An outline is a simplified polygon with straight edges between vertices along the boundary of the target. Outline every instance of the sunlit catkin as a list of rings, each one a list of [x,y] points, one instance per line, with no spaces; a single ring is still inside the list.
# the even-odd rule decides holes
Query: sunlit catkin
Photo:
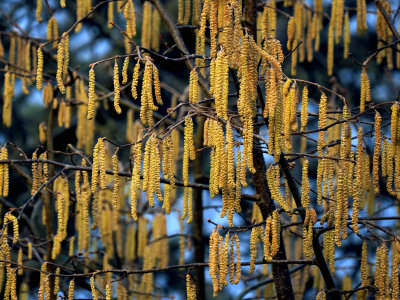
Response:
[[[90,120],[94,117],[95,103],[95,74],[94,69],[92,66],[89,72],[89,80],[88,99],[88,108],[87,119]]]
[[[43,79],[43,66],[44,62],[43,57],[43,53],[40,46],[39,48],[38,46],[37,53],[37,61],[36,80],[36,86],[38,90],[40,90],[42,89]]]
[[[120,91],[119,74],[119,70],[117,62],[117,60],[115,60],[113,74],[114,95],[114,106],[115,110],[119,115],[122,112],[119,104],[120,98]]]
[[[42,22],[42,16],[41,18],[42,8],[42,0],[37,0],[36,3],[36,19],[39,23]]]
[[[364,112],[365,108],[365,103],[371,101],[370,82],[365,67],[363,67],[362,70],[361,77],[361,81],[360,102],[360,113]]]
[[[327,102],[327,98],[326,96],[323,92],[321,95],[319,107],[319,113],[318,126],[319,130],[318,135],[318,143],[317,145],[318,155],[322,156],[323,155],[322,150],[324,146],[324,136],[325,132],[323,129],[326,125],[327,115],[326,117]]]
[[[94,277],[93,275],[90,279],[90,284],[92,296],[93,300],[98,300],[97,290],[96,290]]]
[[[382,119],[379,113],[377,112],[376,111],[375,118],[375,141],[373,159],[373,180],[375,193],[378,194],[379,192],[379,159],[381,148],[382,141],[381,126]]]
[[[1,164],[0,165],[0,195],[3,197],[7,197],[9,193],[9,164],[5,163]],[[4,145],[1,150],[0,155],[0,159],[3,160],[7,160],[8,158],[8,151],[6,147]]]
[[[137,206],[137,195],[138,191],[140,188],[140,168],[142,157],[142,153],[141,146],[142,148],[142,143],[137,143],[133,148],[133,166],[132,170],[131,191],[131,213],[132,217],[136,222],[137,218],[137,214],[136,212]]]
[[[124,84],[127,83],[128,79],[128,74],[127,74],[129,63],[129,56],[127,56],[124,60],[122,71],[122,82],[120,83]]]
[[[218,265],[219,257],[218,259],[219,253],[219,235],[218,230],[217,228],[212,231],[212,232],[209,239],[209,273],[211,277],[213,285],[214,298],[217,294],[219,289],[219,283],[218,279],[219,271]]]
[[[113,191],[112,202],[113,210],[117,212],[118,212],[119,206],[119,184],[119,173],[118,152],[119,148],[118,147],[115,151],[114,155],[112,157],[113,174],[114,182]]]
[[[74,279],[72,279],[69,284],[68,293],[68,300],[74,299]]]
[[[308,209],[310,204],[309,193],[309,189],[308,168],[309,163],[307,159],[305,159],[303,163],[302,176],[301,201],[303,208]]]
[[[308,90],[307,86],[304,86],[302,94],[301,114],[301,131],[305,131],[307,125],[308,119]]]
[[[136,64],[135,65],[133,73],[131,89],[132,98],[137,99],[137,86],[139,77],[140,63],[140,59],[138,59]]]
[[[159,74],[157,67],[153,64],[152,67],[153,76],[153,80],[154,90],[156,98],[156,101],[158,105],[163,105],[163,102],[161,96],[161,87],[160,83]]]
[[[12,212],[8,212],[4,217],[3,225],[9,222],[12,222],[13,226],[13,244],[17,244],[19,237],[19,227],[18,220],[15,216],[10,213]]]
[[[196,286],[191,278],[190,274],[188,272],[186,275],[186,285],[187,299],[190,300],[196,300]]]
[[[60,91],[63,95],[65,92],[65,87],[63,83],[63,71],[64,53],[64,49],[63,42],[62,40],[58,43],[57,58],[57,70],[56,74],[57,84]]]
[[[198,80],[198,75],[196,69],[194,69],[190,72],[189,87],[189,101],[194,104],[199,100]]]
[[[188,185],[189,181],[189,159],[191,160],[195,160],[195,155],[193,139],[193,122],[191,117],[187,116],[185,119],[184,140],[184,146],[183,165],[183,169],[182,173],[184,184],[186,187]]]

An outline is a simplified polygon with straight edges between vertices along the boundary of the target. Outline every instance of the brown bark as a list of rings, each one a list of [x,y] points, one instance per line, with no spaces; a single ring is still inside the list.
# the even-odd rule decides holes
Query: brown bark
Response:
[[[258,139],[254,139],[253,153],[254,165],[256,171],[253,176],[256,192],[260,196],[260,200],[257,203],[260,208],[263,218],[266,219],[275,209],[275,205],[270,195],[266,174],[267,169],[265,163],[262,151],[260,151],[259,143]],[[291,282],[291,278],[287,264],[273,264],[272,269],[276,292],[278,299],[295,299]],[[257,5],[257,0],[244,0],[244,21],[248,33],[256,39],[256,35]],[[281,234],[280,239],[280,247],[278,252],[273,259],[286,260],[285,246]]]

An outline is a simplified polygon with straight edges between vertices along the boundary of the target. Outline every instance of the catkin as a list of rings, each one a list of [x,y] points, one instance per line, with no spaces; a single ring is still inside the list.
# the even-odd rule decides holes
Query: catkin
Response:
[[[113,2],[109,2],[107,8],[107,21],[108,19],[107,26],[108,28],[112,28],[113,26],[112,24],[114,20],[114,11],[115,3]]]
[[[9,212],[5,214],[3,224],[7,224],[8,222],[12,222],[13,226],[13,244],[17,244],[19,237],[19,228],[18,219],[13,215]]]
[[[127,74],[129,63],[129,56],[127,56],[124,60],[122,71],[122,82],[120,83],[125,84],[128,80],[128,74]]]
[[[187,299],[190,300],[196,300],[196,286],[191,278],[190,274],[188,272],[186,275],[186,283]]]
[[[36,19],[39,23],[42,22],[42,16],[41,18],[42,8],[42,0],[37,0],[36,11]]]
[[[303,163],[302,176],[302,180],[301,197],[301,201],[303,208],[308,209],[310,204],[309,201],[310,201],[309,196],[309,191],[310,187],[309,186],[308,171],[308,167],[309,163],[307,159],[305,159]]]
[[[88,106],[87,119],[90,120],[94,117],[95,105],[95,73],[93,68],[92,66],[89,72],[89,80],[88,99]]]
[[[154,90],[156,98],[157,104],[159,105],[163,105],[163,102],[161,96],[161,89],[159,75],[157,67],[153,64],[152,66],[153,78]]]
[[[40,46],[39,48],[38,46],[37,52],[37,56],[38,60],[37,61],[36,80],[36,86],[38,90],[40,90],[42,89],[43,79],[43,66],[44,62],[43,57],[43,53]],[[37,0],[40,1],[42,0]]]
[[[136,36],[136,22],[135,9],[134,4],[132,0],[129,0],[125,6],[124,7],[124,16],[126,20],[126,31],[127,35],[131,38],[134,36]]]
[[[118,152],[119,148],[118,147],[115,151],[113,156],[112,156],[113,176],[114,180],[113,193],[112,202],[113,210],[116,212],[118,212],[119,206],[119,201],[118,203],[119,197],[119,173]]]
[[[56,72],[57,84],[59,89],[62,94],[66,93],[65,92],[65,87],[63,81],[63,76],[64,56],[64,51],[63,40],[62,40],[58,43],[57,50],[57,74]]]
[[[140,63],[140,59],[138,59],[136,64],[135,65],[133,73],[131,89],[132,97],[135,99],[137,99],[137,86],[139,77]]]
[[[189,101],[194,104],[199,100],[198,80],[198,75],[196,70],[195,68],[190,72],[189,87]]]
[[[100,187],[101,189],[105,189],[106,187],[106,156],[104,144],[104,140],[103,138],[99,138],[98,140],[99,148],[99,169],[100,173],[99,175]]]
[[[218,279],[219,271],[218,265],[219,257],[218,259],[219,253],[219,235],[218,230],[217,228],[212,231],[212,232],[210,236],[209,247],[209,273],[211,277],[213,285],[213,291],[214,297],[216,296],[219,290],[219,283]]]
[[[0,195],[3,197],[7,197],[9,193],[9,166],[7,163],[4,163],[0,164]],[[8,158],[8,151],[6,147],[5,146],[1,148],[0,156],[0,160],[7,160]]]
[[[97,290],[96,290],[94,277],[93,275],[90,279],[91,292],[92,294],[93,300],[98,300]]]
[[[115,60],[113,74],[114,93],[114,107],[117,114],[121,114],[121,112],[122,112],[119,104],[120,98],[120,90],[119,75],[119,71],[118,66],[116,58]]]
[[[370,84],[368,76],[365,67],[363,67],[362,70],[361,77],[361,81],[360,102],[360,113],[364,112],[365,108],[365,103],[371,101]]]
[[[193,139],[193,122],[191,117],[187,116],[185,119],[184,140],[184,145],[183,166],[183,176],[184,186],[187,186],[189,182],[189,160],[194,160],[195,158],[195,153]]]
[[[322,156],[323,155],[322,150],[324,146],[324,137],[325,131],[322,130],[326,125],[327,116],[326,115],[327,98],[325,94],[323,92],[321,95],[319,107],[319,113],[318,126],[319,130],[318,135],[318,143],[317,145],[318,155]]]
[[[302,94],[301,114],[301,131],[305,131],[307,125],[308,119],[308,90],[307,86],[304,86]]]
[[[382,119],[379,113],[377,112],[376,111],[375,118],[375,141],[373,159],[373,176],[374,190],[377,195],[379,192],[379,159],[381,148],[382,141],[381,126]]]

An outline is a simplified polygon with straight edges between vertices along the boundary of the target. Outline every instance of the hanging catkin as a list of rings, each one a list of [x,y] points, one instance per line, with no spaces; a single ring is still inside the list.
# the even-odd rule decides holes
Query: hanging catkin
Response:
[[[327,116],[326,115],[327,98],[325,94],[323,92],[321,95],[319,107],[319,111],[318,128],[319,128],[318,135],[318,143],[317,147],[318,151],[318,155],[322,156],[323,155],[322,150],[324,146],[324,138],[325,132],[323,129],[326,125]]]
[[[89,72],[89,80],[88,99],[88,108],[87,119],[89,120],[93,118],[94,117],[95,103],[95,73],[93,68],[92,66]]]
[[[373,159],[373,174],[374,190],[377,195],[379,192],[379,159],[381,148],[382,141],[381,126],[382,119],[379,113],[377,112],[376,111],[375,118],[375,141]]]
[[[37,56],[38,60],[37,61],[36,80],[36,86],[38,90],[40,90],[42,89],[43,79],[43,66],[44,62],[43,57],[43,53],[40,46],[39,48],[38,46],[37,52]],[[37,0],[40,1],[42,0]]]
[[[185,119],[184,140],[184,146],[183,165],[183,169],[182,173],[184,184],[186,187],[188,185],[189,181],[189,160],[194,160],[195,158],[195,154],[193,138],[193,122],[191,117],[187,116]]]
[[[116,58],[115,60],[113,74],[114,92],[114,105],[115,111],[119,114],[121,114],[121,109],[119,104],[120,98],[120,88],[119,77],[119,73],[118,66]]]
[[[138,59],[136,64],[135,65],[133,73],[131,89],[132,97],[135,99],[137,99],[137,86],[139,77],[140,63],[140,59]]]
[[[309,196],[309,186],[308,171],[308,167],[309,163],[307,159],[305,159],[303,163],[302,176],[301,201],[303,208],[308,209],[310,204],[309,201],[310,201]]]
[[[7,197],[9,192],[9,166],[7,163],[4,163],[0,164],[0,195],[4,197]],[[8,151],[6,147],[5,146],[1,148],[0,156],[0,160],[7,160],[8,158]]]
[[[360,113],[364,112],[365,108],[365,103],[371,101],[370,86],[370,84],[368,76],[366,71],[366,67],[363,67],[362,70],[361,77],[361,81],[360,102]]]

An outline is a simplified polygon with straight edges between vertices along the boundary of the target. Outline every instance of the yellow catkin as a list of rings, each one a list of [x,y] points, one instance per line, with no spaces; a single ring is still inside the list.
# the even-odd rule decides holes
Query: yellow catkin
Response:
[[[59,291],[60,287],[60,278],[59,276],[55,276],[54,283],[54,287],[53,291],[54,295],[57,295]],[[56,275],[59,275],[60,273],[60,267],[57,267],[56,270]]]
[[[46,138],[47,126],[45,122],[41,122],[39,125],[39,140],[42,145],[44,145],[46,142]]]
[[[367,29],[366,14],[366,0],[357,0],[357,34],[359,35],[364,35]]]
[[[115,110],[119,115],[122,112],[119,104],[120,98],[120,91],[119,74],[119,70],[117,60],[115,60],[113,74],[114,95],[114,106]]]
[[[133,73],[131,89],[132,97],[135,99],[137,99],[137,85],[139,77],[140,63],[140,59],[138,59],[136,64],[135,65]]]
[[[219,51],[217,55],[216,64],[216,70],[214,86],[215,106],[216,106],[217,116],[227,120],[228,91],[229,79],[229,67],[227,57],[223,51]]]
[[[257,243],[259,238],[258,233],[259,235],[259,229],[257,229],[261,227],[253,227],[251,231],[250,242],[250,266],[249,273],[251,274],[253,273],[255,269],[255,265],[257,254]]]
[[[184,185],[187,186],[189,182],[189,160],[194,160],[195,158],[195,153],[193,139],[193,122],[191,117],[187,116],[185,119],[184,140],[184,146],[183,165],[182,178],[183,176]]]
[[[327,60],[327,70],[328,76],[331,76],[333,74],[334,54],[334,21],[332,18],[329,23],[328,36],[328,41]]]
[[[307,86],[304,86],[302,94],[301,114],[301,131],[305,131],[307,125],[308,119],[308,90]]]
[[[118,153],[119,148],[118,147],[115,151],[114,155],[112,157],[113,174],[114,182],[113,191],[112,202],[113,210],[116,212],[118,212],[119,208],[119,177],[118,171],[119,173]]]
[[[4,197],[7,197],[9,193],[9,165],[6,163],[0,165],[0,195]],[[3,160],[7,160],[8,158],[8,151],[6,147],[4,145],[1,150],[0,155],[0,159]]]
[[[152,67],[153,75],[154,93],[155,91],[156,100],[158,105],[163,105],[163,102],[161,96],[161,89],[159,75],[157,67],[153,64]]]
[[[371,101],[370,82],[365,67],[363,67],[362,70],[361,77],[361,81],[360,102],[360,111],[361,113],[364,112],[365,108],[365,103]]]
[[[64,33],[62,38],[63,50],[64,57],[63,58],[63,68],[62,66],[63,77],[64,81],[66,78],[68,73],[69,55],[69,35],[68,35],[65,33]],[[66,89],[66,87],[63,88]]]
[[[325,131],[322,131],[321,129],[325,127],[327,118],[326,113],[327,98],[325,94],[323,92],[321,95],[319,107],[319,113],[318,128],[321,130],[318,132],[318,143],[317,147],[318,151],[318,155],[322,156],[323,155],[322,150],[324,146],[324,135]]]
[[[132,0],[129,0],[125,6],[124,7],[124,11],[123,13],[126,20],[126,31],[127,35],[131,38],[134,36],[136,36],[136,23],[135,8]]]
[[[94,277],[93,275],[90,279],[91,292],[92,294],[93,300],[98,300],[97,290],[96,290]]]
[[[74,279],[72,279],[69,284],[68,293],[68,299],[71,300],[69,299],[74,299]]]
[[[361,264],[360,268],[361,278],[361,287],[363,287],[368,286],[369,282],[368,281],[368,266],[367,247],[367,242],[365,241],[364,240],[362,245],[361,260]],[[365,290],[362,290],[357,293],[359,296],[366,295]]]
[[[218,282],[219,269],[218,265],[219,260],[218,255],[219,257],[219,241],[220,235],[219,237],[218,229],[217,228],[212,231],[212,232],[210,236],[209,247],[209,273],[211,277],[213,285],[213,291],[214,297],[218,294],[219,288],[219,280]]]
[[[128,79],[128,75],[127,73],[129,65],[129,57],[126,57],[124,60],[122,71],[122,82],[120,83],[124,84],[127,83]]]
[[[40,175],[38,169],[38,163],[36,162],[37,158],[37,155],[36,150],[32,155],[32,160],[35,162],[32,162],[32,182],[31,195],[35,194],[36,193],[38,188],[39,188],[40,182]]]
[[[153,121],[152,116],[152,111],[157,110],[157,106],[154,105],[154,102],[152,88],[152,63],[148,60],[145,65],[144,75],[143,76],[142,91],[141,100],[140,119],[144,125],[152,125]]]
[[[111,300],[112,298],[112,284],[111,282],[107,282],[106,287],[106,300]]]
[[[89,80],[88,99],[88,106],[87,119],[90,120],[94,117],[95,105],[95,73],[93,67],[92,67],[89,72]]]
[[[132,171],[131,190],[131,214],[133,219],[137,221],[137,215],[136,211],[137,207],[137,195],[138,191],[140,188],[140,177],[141,155],[141,143],[137,143],[134,147],[133,154],[133,167]]]
[[[37,60],[36,79],[36,86],[38,90],[40,90],[42,89],[43,79],[43,66],[44,62],[43,57],[43,53],[41,49],[41,47],[40,46],[37,50]]]
[[[375,141],[373,159],[373,178],[375,195],[379,193],[379,156],[380,156],[382,140],[381,127],[382,118],[378,112],[376,112],[375,117]]]
[[[3,106],[3,122],[7,127],[11,127],[12,117],[12,98],[14,94],[14,92],[15,74],[10,74],[12,73],[7,72],[4,77],[4,84],[3,99],[4,97]]]
[[[98,141],[95,146],[93,150],[93,157],[92,172],[91,191],[93,194],[96,193],[98,180],[99,162],[99,141]]]
[[[30,261],[32,258],[32,243],[30,242],[29,241],[27,245],[28,247],[28,252],[27,257]]]
[[[22,249],[21,247],[18,251],[17,262],[19,265],[23,265],[23,254]],[[18,271],[18,275],[23,275],[23,268],[20,268],[19,266]]]
[[[41,18],[42,8],[42,0],[37,0],[36,9],[36,19],[38,22],[42,22],[42,16]]]
[[[310,204],[309,191],[310,187],[309,186],[308,171],[308,167],[309,163],[307,159],[305,159],[303,163],[302,176],[301,201],[303,208],[308,209]]]
[[[113,27],[112,23],[114,20],[114,10],[115,4],[114,2],[110,2],[108,3],[107,12],[107,20],[108,18],[107,26],[108,28],[112,28]]]
[[[344,18],[344,46],[343,55],[344,59],[346,59],[348,58],[350,42],[351,37],[350,33],[349,14],[347,11]],[[357,0],[359,1],[361,0]]]
[[[5,224],[9,222],[12,222],[13,226],[13,244],[17,244],[19,237],[19,228],[18,219],[13,215],[9,212],[4,216],[4,219],[3,224]]]
[[[196,69],[194,69],[190,72],[189,87],[189,101],[194,104],[199,100],[198,80],[198,75]]]
[[[149,1],[145,1],[143,5],[142,27],[141,46],[145,48],[150,48],[150,44],[151,40],[150,41],[151,32],[151,28],[152,10],[152,6],[150,2]]]
[[[99,172],[100,170],[99,179],[100,187],[101,189],[105,189],[106,187],[106,154],[104,143],[104,139],[103,138],[99,138],[98,140],[99,148]]]
[[[187,273],[186,278],[186,285],[187,299],[190,300],[196,300],[196,287],[189,273]]]

